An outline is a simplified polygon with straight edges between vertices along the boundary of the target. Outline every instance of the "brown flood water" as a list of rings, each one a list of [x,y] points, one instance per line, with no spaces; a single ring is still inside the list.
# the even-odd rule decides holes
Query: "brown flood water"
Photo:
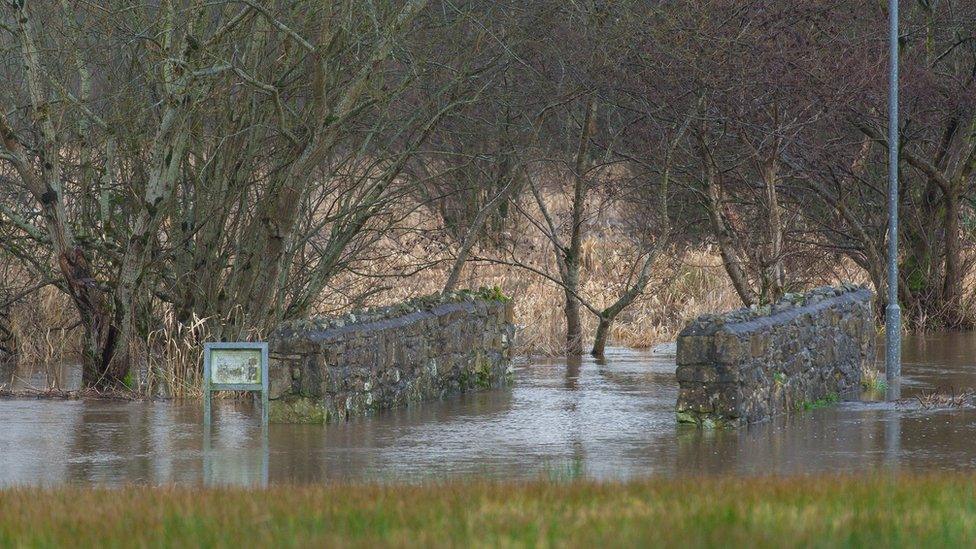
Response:
[[[339,480],[414,481],[472,476],[509,479],[586,477],[600,479],[622,479],[651,475],[747,475],[886,470],[976,470],[976,410],[901,411],[884,402],[849,402],[734,431],[705,432],[675,423],[673,409],[677,391],[673,358],[616,348],[602,364],[587,358],[575,363],[558,360],[536,362],[519,367],[514,388],[464,396],[335,425],[275,425],[262,429],[249,403],[221,402],[209,437],[203,432],[201,407],[198,403],[22,400],[0,400],[0,485],[24,485],[161,483],[262,485],[269,483],[315,483]],[[933,334],[908,338],[905,343],[903,397],[940,387],[976,388],[976,334]]]

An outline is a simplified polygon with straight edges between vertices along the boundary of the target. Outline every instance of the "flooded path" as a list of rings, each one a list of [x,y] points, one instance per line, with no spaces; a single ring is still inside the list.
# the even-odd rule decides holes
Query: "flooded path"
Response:
[[[19,400],[0,400],[0,485],[39,484],[210,483],[256,485],[267,483],[312,483],[339,480],[414,481],[472,475],[491,478],[586,477],[611,480],[650,475],[802,473],[875,470],[881,468],[911,470],[976,469],[976,411],[900,411],[883,402],[849,402],[734,431],[705,432],[675,423],[673,408],[677,392],[673,358],[617,349],[602,364],[588,358],[576,363],[559,360],[536,362],[519,368],[514,388],[465,396],[334,425],[273,425],[263,431],[249,403],[220,402],[211,435],[205,437],[198,403]],[[904,354],[904,396],[943,387],[976,387],[976,334],[949,334],[907,338]]]

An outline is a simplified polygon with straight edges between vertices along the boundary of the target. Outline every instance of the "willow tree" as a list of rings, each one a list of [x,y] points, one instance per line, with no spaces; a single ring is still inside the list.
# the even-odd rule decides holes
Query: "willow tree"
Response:
[[[416,81],[445,64],[413,55],[412,34],[439,16],[424,0],[376,2],[213,2],[172,0],[136,5],[121,0],[97,5],[27,1],[4,3],[1,32],[4,79],[11,84],[0,94],[0,169],[11,187],[0,217],[43,260],[33,266],[70,293],[85,331],[84,384],[107,389],[122,385],[137,352],[136,343],[153,322],[153,302],[170,303],[180,315],[213,317],[224,337],[268,330],[277,320],[307,312],[335,274],[380,230],[412,181],[403,175],[403,167],[434,127],[458,105],[468,101],[483,84],[462,70],[445,82],[444,93],[423,102],[412,91]]]

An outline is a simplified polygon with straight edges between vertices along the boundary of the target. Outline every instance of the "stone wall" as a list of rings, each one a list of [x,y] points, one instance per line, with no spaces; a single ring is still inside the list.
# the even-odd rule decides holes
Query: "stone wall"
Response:
[[[269,338],[271,391],[271,421],[287,423],[337,421],[379,410],[408,405],[453,394],[505,385],[512,380],[511,347],[514,334],[511,302],[496,291],[483,290],[479,292],[455,292],[449,295],[423,298],[390,307],[358,312],[336,318],[322,318],[285,323]]]
[[[742,309],[722,316],[708,315],[696,319],[681,332],[677,341],[677,374],[679,393],[676,410],[679,421],[704,425],[753,423],[786,412],[832,401],[859,392],[862,368],[875,360],[876,331],[872,291],[856,286],[845,285],[837,288],[829,287],[819,288],[803,295],[791,294],[773,306],[753,309]]]

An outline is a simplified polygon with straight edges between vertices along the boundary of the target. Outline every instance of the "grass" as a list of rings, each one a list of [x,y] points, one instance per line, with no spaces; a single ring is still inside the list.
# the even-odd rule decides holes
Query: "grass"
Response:
[[[62,488],[50,490],[26,488],[0,490],[0,546],[46,547],[199,546],[205,547],[406,546],[452,547],[595,546],[767,547],[970,546],[976,539],[976,476],[945,474],[936,476],[807,477],[787,478],[648,480],[618,484],[586,482],[448,483],[400,486],[348,485],[317,487],[276,487],[266,490],[132,487],[119,489]]]
[[[835,393],[831,393],[824,397],[813,401],[803,401],[798,404],[797,408],[805,411],[825,408],[831,406],[839,401],[839,396]]]
[[[43,373],[47,384],[36,389],[60,388],[62,382],[60,365],[66,362],[74,362],[80,353],[82,332],[78,325],[77,314],[69,296],[53,286],[47,286],[9,307],[9,328],[13,337],[20,376],[30,378],[33,373]],[[32,280],[14,273],[10,281],[0,281],[0,291],[4,283],[9,283],[12,287],[31,286]],[[15,281],[24,283],[15,285]]]
[[[862,379],[861,381],[862,389],[872,394],[883,395],[887,389],[887,382],[884,373],[874,367],[868,366],[862,372]]]

